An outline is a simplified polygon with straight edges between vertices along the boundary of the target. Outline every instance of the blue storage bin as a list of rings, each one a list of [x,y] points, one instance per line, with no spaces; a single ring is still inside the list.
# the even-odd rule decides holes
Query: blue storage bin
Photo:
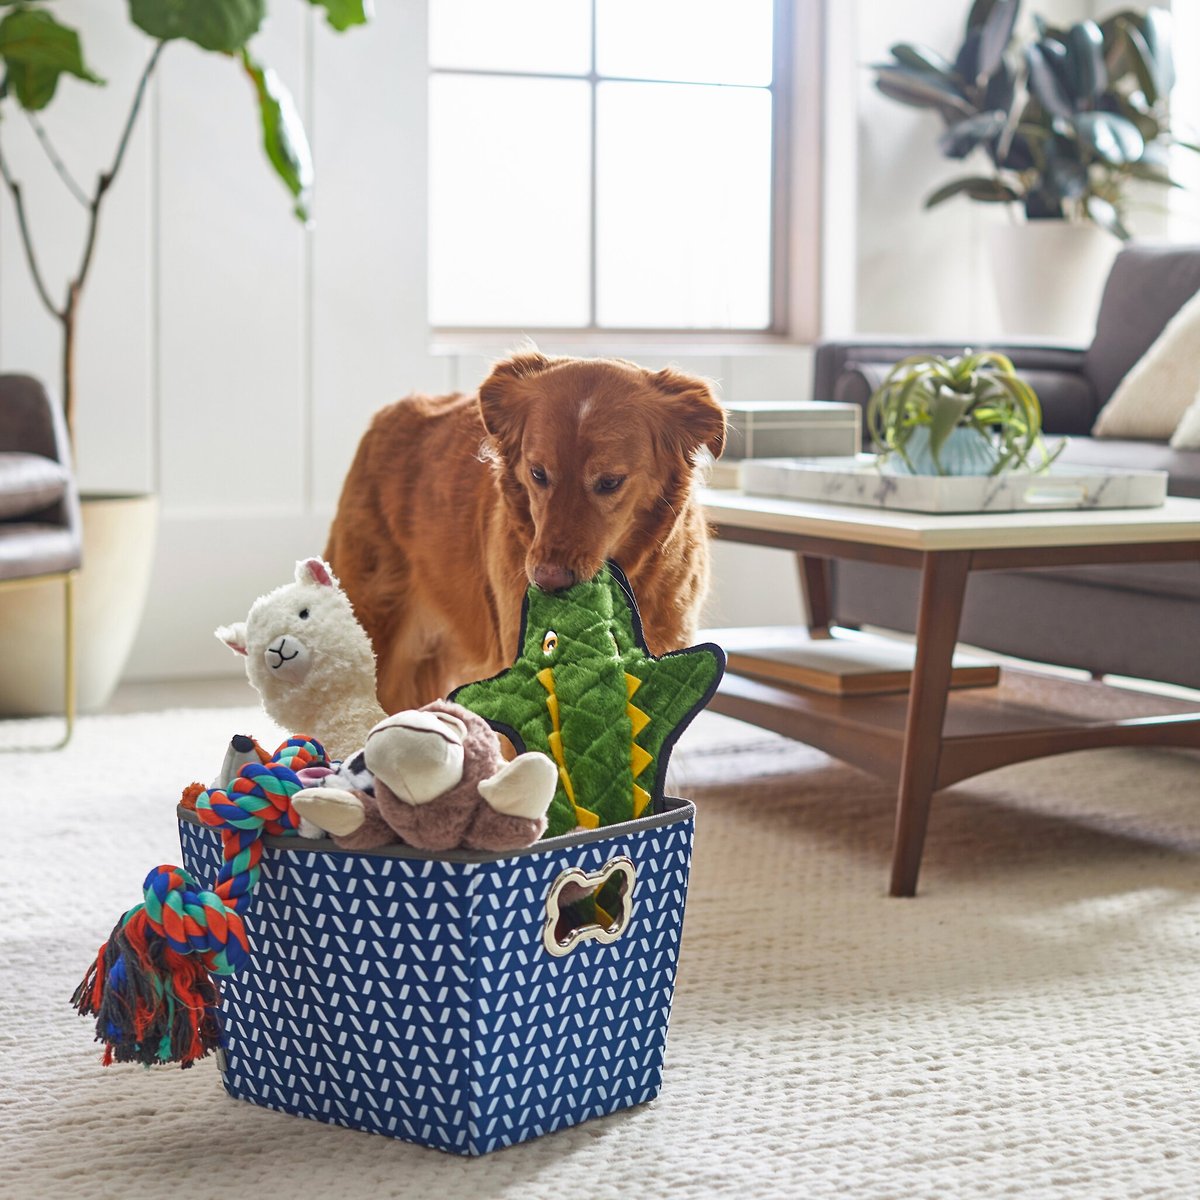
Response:
[[[267,1107],[473,1156],[653,1098],[659,1092],[690,864],[695,810],[689,802],[667,798],[662,812],[633,822],[542,841],[523,851],[496,855],[456,852],[432,856],[401,845],[363,853],[340,851],[330,842],[267,837],[259,881],[245,915],[253,959],[247,968],[221,980],[223,1043],[218,1062],[229,1094]],[[561,906],[597,882],[605,869],[625,881],[623,901],[610,926],[570,929]],[[221,836],[181,808],[180,833],[185,868],[203,883],[215,879],[221,860]]]

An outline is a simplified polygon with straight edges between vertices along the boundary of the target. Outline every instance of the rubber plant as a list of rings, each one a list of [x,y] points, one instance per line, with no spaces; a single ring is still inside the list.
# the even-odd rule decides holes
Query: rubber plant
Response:
[[[18,231],[38,297],[62,329],[62,400],[73,441],[75,405],[74,351],[80,302],[93,260],[101,213],[122,165],[151,78],[168,43],[181,40],[226,57],[245,74],[253,93],[266,157],[291,194],[296,217],[306,221],[314,171],[308,141],[292,97],[275,72],[259,59],[249,44],[266,18],[266,0],[128,0],[128,20],[153,41],[149,57],[136,85],[111,164],[89,188],[81,186],[54,147],[38,115],[52,103],[64,75],[94,86],[104,82],[86,62],[78,31],[60,21],[45,0],[0,0],[0,174],[15,207]],[[40,265],[23,190],[3,152],[3,120],[11,117],[14,109],[24,112],[60,180],[85,210],[86,222],[78,265],[58,300]],[[339,31],[368,22],[371,0],[305,0],[323,12],[330,26]]]
[[[973,431],[986,446],[991,475],[1017,468],[1044,470],[1058,453],[1046,451],[1042,434],[1041,407],[1035,392],[1017,373],[1010,359],[997,351],[967,352],[959,356],[913,355],[898,362],[870,398],[867,409],[868,428],[882,459],[895,454],[910,474],[927,474],[913,452],[916,437],[923,451],[927,449],[937,475],[951,473],[943,459],[951,435],[961,428]]]
[[[1127,224],[1129,185],[1137,179],[1169,187],[1182,187],[1170,174],[1168,159],[1171,147],[1199,148],[1172,133],[1168,100],[1175,81],[1170,13],[1161,8],[1124,9],[1100,21],[1084,20],[1063,29],[1034,16],[1035,36],[1024,41],[1015,35],[1021,0],[974,0],[968,12],[963,42],[952,60],[921,44],[901,43],[891,47],[891,61],[873,65],[876,88],[891,99],[937,113],[943,125],[938,148],[951,160],[982,157],[990,169],[951,179],[928,196],[924,206],[931,208],[961,194],[981,202],[1020,204],[1027,218],[1092,221],[1124,240],[1130,236]]]

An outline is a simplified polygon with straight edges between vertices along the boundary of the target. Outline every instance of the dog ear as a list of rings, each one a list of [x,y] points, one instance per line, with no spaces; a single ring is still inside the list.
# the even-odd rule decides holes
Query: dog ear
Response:
[[[491,373],[481,386],[479,391],[481,415],[487,434],[500,443],[512,442],[514,434],[523,423],[523,407],[513,396],[513,384],[533,377],[552,366],[552,360],[533,349],[519,352],[495,364]]]
[[[664,406],[669,424],[668,435],[682,450],[690,461],[701,447],[706,447],[713,458],[719,458],[724,448],[726,432],[725,411],[713,394],[710,384],[702,378],[687,375],[672,368],[666,368],[650,375],[650,381],[663,395],[666,402]]]

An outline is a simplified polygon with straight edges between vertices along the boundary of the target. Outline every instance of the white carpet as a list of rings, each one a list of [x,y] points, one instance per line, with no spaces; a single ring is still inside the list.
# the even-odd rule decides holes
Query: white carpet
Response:
[[[1189,1198],[1197,1196],[1200,1149],[1200,758],[1182,753],[1109,750],[1027,764],[965,783],[936,799],[918,900],[885,898],[893,798],[879,783],[814,751],[706,714],[675,755],[676,788],[699,803],[696,855],[663,1091],[656,1102],[474,1161],[275,1113],[227,1098],[209,1061],[191,1070],[100,1067],[90,1025],[67,1002],[89,958],[152,864],[178,860],[172,809],[181,785],[212,774],[229,733],[266,727],[250,709],[86,718],[67,752],[1,757],[0,934],[0,1197],[413,1197],[607,1198],[740,1196],[971,1199],[976,1197]],[[51,733],[49,722],[0,724],[0,744]]]

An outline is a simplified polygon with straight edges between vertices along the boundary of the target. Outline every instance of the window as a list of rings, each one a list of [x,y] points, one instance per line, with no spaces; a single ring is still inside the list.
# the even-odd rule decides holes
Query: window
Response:
[[[784,332],[795,323],[785,268],[795,219],[787,185],[792,100],[789,65],[794,39],[793,14],[816,12],[813,0],[430,0],[430,317],[439,328]]]

